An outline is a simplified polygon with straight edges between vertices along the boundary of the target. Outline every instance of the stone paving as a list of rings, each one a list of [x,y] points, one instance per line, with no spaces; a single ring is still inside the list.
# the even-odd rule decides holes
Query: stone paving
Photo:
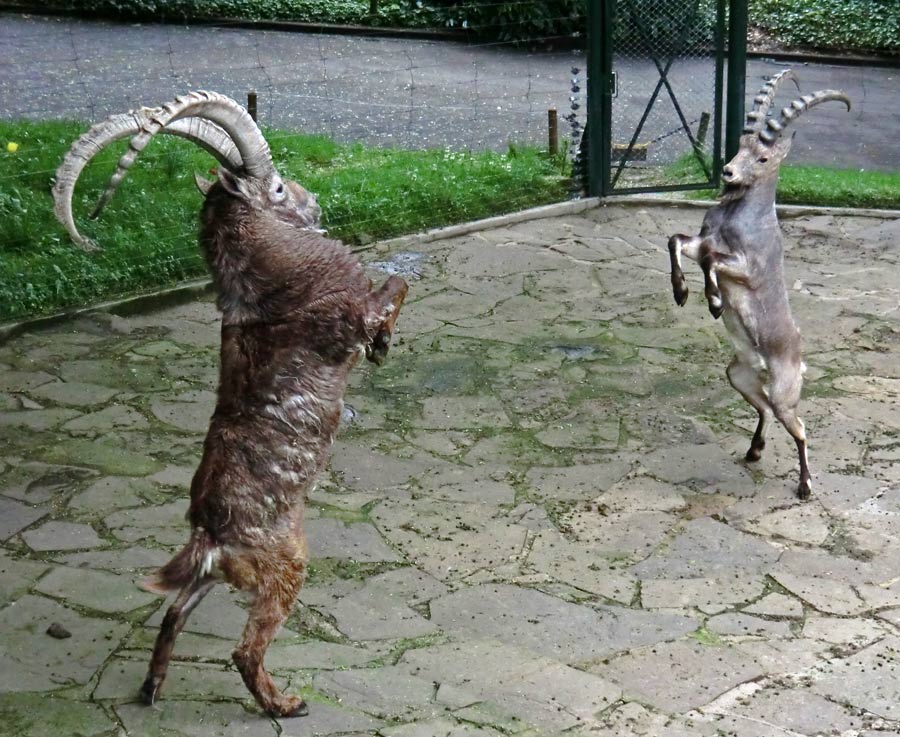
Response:
[[[764,460],[751,466],[742,461],[756,419],[723,377],[729,354],[724,332],[704,308],[697,269],[689,270],[693,296],[682,310],[671,299],[664,244],[669,233],[696,231],[703,213],[695,207],[617,203],[414,245],[421,256],[369,252],[382,266],[414,272],[394,348],[385,367],[357,369],[331,467],[308,504],[312,571],[295,612],[268,654],[277,682],[310,701],[309,717],[275,722],[257,710],[228,657],[245,619],[244,602],[221,586],[194,613],[180,639],[162,702],[150,709],[135,702],[164,603],[133,584],[186,540],[186,494],[213,402],[217,371],[217,314],[208,300],[126,318],[98,312],[0,345],[0,733],[19,736],[97,735],[476,737],[565,734],[574,737],[761,737],[831,735],[878,737],[900,729],[900,219],[807,212],[783,216],[792,302],[804,332],[808,377],[802,409],[811,438],[815,498],[797,501],[794,447],[783,429],[773,428]]]

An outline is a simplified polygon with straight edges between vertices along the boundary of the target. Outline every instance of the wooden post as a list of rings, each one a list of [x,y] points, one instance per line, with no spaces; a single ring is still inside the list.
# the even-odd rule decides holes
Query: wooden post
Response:
[[[548,150],[550,155],[554,156],[558,154],[559,147],[558,132],[558,116],[556,108],[550,108],[548,111]]]
[[[255,123],[257,120],[257,92],[254,90],[250,90],[247,95],[247,110],[251,117]]]
[[[378,11],[378,0],[370,0],[370,4],[369,15],[373,16],[377,15]]]
[[[702,112],[699,122],[696,140],[699,147],[702,148],[705,146],[705,142],[711,117],[709,112]]]

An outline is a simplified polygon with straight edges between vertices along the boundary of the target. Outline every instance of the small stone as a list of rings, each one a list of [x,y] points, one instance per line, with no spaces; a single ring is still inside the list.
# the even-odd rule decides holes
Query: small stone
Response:
[[[56,639],[66,639],[72,636],[71,632],[61,624],[57,622],[52,622],[46,631],[47,634]]]

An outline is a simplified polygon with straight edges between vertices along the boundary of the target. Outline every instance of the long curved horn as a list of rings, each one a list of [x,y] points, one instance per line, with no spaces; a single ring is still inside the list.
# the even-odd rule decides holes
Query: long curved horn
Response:
[[[799,83],[792,69],[785,69],[767,80],[754,98],[754,108],[746,115],[746,124],[742,133],[759,133],[764,125],[778,88],[782,81],[786,79],[791,79],[800,91]]]
[[[154,109],[148,120],[130,142],[129,149],[120,159],[116,169],[91,216],[96,217],[109,201],[140,153],[157,133],[182,118],[195,117],[208,120],[220,126],[232,139],[240,154],[243,164],[243,170],[252,177],[263,178],[275,172],[269,147],[260,130],[247,111],[233,99],[218,93],[200,90],[190,92]]]
[[[851,101],[843,91],[827,89],[818,91],[795,100],[788,106],[782,109],[779,121],[772,118],[766,121],[766,127],[759,132],[759,137],[765,144],[772,144],[782,134],[784,129],[805,111],[819,104],[829,101],[839,101],[844,103],[849,111],[851,107]]]
[[[95,125],[73,144],[57,171],[52,191],[55,203],[54,211],[58,219],[66,228],[73,241],[85,250],[93,250],[97,247],[92,241],[79,233],[75,225],[72,210],[72,199],[76,182],[86,165],[94,156],[111,143],[124,137],[133,136],[142,130],[152,115],[160,109],[142,108],[136,111],[114,115]],[[222,165],[239,170],[243,163],[237,148],[226,132],[215,123],[199,118],[188,118],[175,121],[161,131],[184,138],[198,144],[216,158]],[[98,205],[94,212],[98,214],[102,206]]]

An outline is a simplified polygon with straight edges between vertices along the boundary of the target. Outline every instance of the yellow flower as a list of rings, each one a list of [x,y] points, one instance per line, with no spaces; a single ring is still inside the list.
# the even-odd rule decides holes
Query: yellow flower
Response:
[[[15,142],[8,142],[6,146],[6,150],[11,153],[15,153],[18,149],[19,148],[19,144]]]

